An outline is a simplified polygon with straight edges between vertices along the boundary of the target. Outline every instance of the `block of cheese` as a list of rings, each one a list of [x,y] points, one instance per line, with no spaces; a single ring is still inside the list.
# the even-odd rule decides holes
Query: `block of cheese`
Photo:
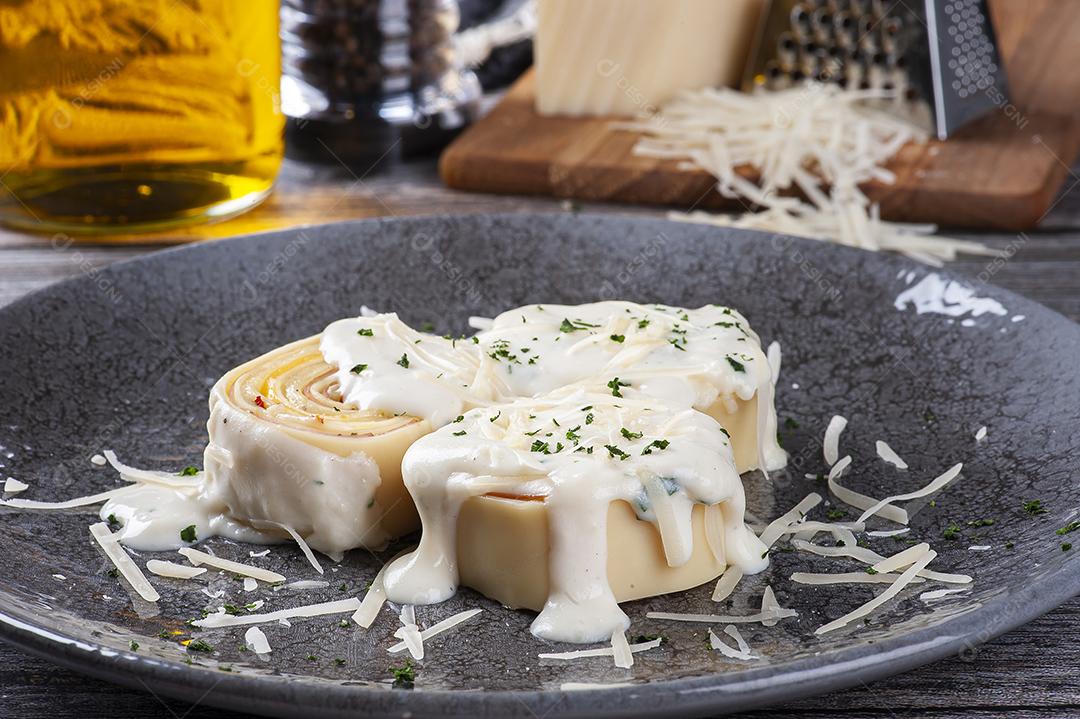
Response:
[[[538,0],[538,25],[535,47],[537,109],[541,114],[584,115],[628,115],[651,114],[680,91],[720,85],[738,85],[765,0],[543,0]]]

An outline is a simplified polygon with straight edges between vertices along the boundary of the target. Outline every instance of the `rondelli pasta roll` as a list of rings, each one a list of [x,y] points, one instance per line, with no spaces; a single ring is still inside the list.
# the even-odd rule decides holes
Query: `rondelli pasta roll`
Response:
[[[318,336],[284,346],[230,371],[213,388],[210,398],[209,442],[204,455],[206,474],[203,496],[209,503],[221,506],[227,514],[257,528],[281,531],[274,524],[285,524],[305,538],[310,546],[333,555],[355,547],[376,548],[417,528],[417,515],[401,481],[400,460],[410,445],[431,430],[426,420],[352,408],[341,401],[333,368],[325,363],[318,347]]]
[[[716,578],[730,563],[749,573],[759,571],[767,564],[761,542],[743,523],[745,499],[727,433],[713,418],[693,410],[669,410],[652,402],[579,391],[467,412],[461,419],[414,443],[403,461],[405,483],[416,502],[423,524],[419,548],[388,566],[383,582],[389,599],[406,604],[434,603],[451,596],[462,582],[510,606],[524,606],[541,612],[532,625],[533,633],[546,639],[575,642],[602,641],[630,624],[617,602],[688,588]]]
[[[137,549],[164,549],[216,535],[256,541],[290,538],[286,526],[304,538],[311,547],[333,556],[356,547],[379,548],[391,539],[415,530],[419,524],[414,506],[401,481],[400,462],[409,445],[431,430],[426,420],[359,409],[341,402],[333,368],[322,360],[316,336],[281,347],[231,370],[216,383],[210,394],[209,441],[204,453],[204,470],[187,486],[166,486],[150,483],[109,501],[101,512],[102,518],[112,516],[121,521],[120,540]],[[192,528],[185,537],[180,530]]]

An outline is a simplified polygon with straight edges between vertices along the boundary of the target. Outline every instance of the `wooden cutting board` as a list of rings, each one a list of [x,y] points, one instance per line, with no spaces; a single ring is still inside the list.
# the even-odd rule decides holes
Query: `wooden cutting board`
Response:
[[[1053,0],[999,0],[991,4],[1015,106],[1008,106],[966,127],[949,140],[906,145],[889,165],[897,181],[888,186],[872,183],[865,188],[886,219],[966,227],[1023,230],[1038,225],[1067,179],[1073,183],[1070,167],[1080,151],[1080,96],[1080,44],[1069,40],[1080,34],[1080,5]],[[442,180],[452,188],[480,192],[549,195],[580,200],[669,205],[679,209],[740,209],[738,202],[723,197],[714,188],[714,180],[704,171],[678,169],[676,161],[637,157],[630,154],[638,134],[610,129],[611,118],[540,117],[534,110],[534,83],[531,71],[519,80],[493,110],[448,146],[439,161]],[[741,168],[740,173],[753,179],[752,168]]]

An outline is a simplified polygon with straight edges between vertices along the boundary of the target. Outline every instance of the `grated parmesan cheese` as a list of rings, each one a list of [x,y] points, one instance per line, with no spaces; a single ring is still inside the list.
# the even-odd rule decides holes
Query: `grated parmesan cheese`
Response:
[[[908,465],[887,443],[881,440],[876,440],[876,451],[879,457],[884,461],[895,466],[899,469],[907,469]]]
[[[396,630],[394,636],[402,640],[413,659],[420,660],[424,659],[424,649],[423,638],[416,623],[414,606],[410,605],[404,605],[400,613],[399,618],[402,626]]]
[[[156,575],[170,578],[185,579],[190,579],[205,573],[208,569],[204,567],[193,567],[179,564],[167,561],[153,559],[146,562],[146,566],[147,570]]]
[[[886,559],[881,555],[866,548],[856,546],[832,547],[826,547],[795,539],[791,545],[796,549],[827,557],[841,557],[852,558],[871,566]],[[924,570],[919,573],[920,577],[932,581],[955,584],[966,584],[971,582],[972,578],[968,575],[944,573],[928,570]]]
[[[253,578],[249,577],[245,577],[243,581],[243,590],[246,592],[250,592],[255,591],[258,587],[257,581]]]
[[[123,495],[132,491],[132,486],[118,488],[95,494],[58,502],[54,502],[20,499],[0,500],[0,506],[21,509],[44,510],[60,510],[78,508],[101,503],[111,498]]]
[[[884,538],[893,537],[911,532],[910,527],[904,527],[893,530],[876,530],[867,532],[868,536]]]
[[[340,600],[279,610],[263,614],[232,615],[225,613],[223,609],[216,613],[210,614],[203,618],[192,622],[194,626],[205,628],[215,628],[276,622],[287,622],[292,618],[307,618],[355,611],[360,605],[359,599],[354,598]]]
[[[909,566],[922,557],[929,551],[930,547],[929,543],[922,543],[913,546],[878,562],[870,567],[875,571],[881,573],[890,573]]]
[[[886,502],[879,502],[873,498],[842,486],[836,481],[851,463],[850,454],[838,461],[833,467],[828,476],[828,485],[830,492],[841,501],[851,506],[864,510],[876,508],[875,513],[885,518],[903,524],[907,524],[908,520],[907,512]],[[868,512],[865,516],[871,516]],[[859,521],[864,521],[861,517]]]
[[[970,587],[962,587],[960,588],[948,588],[930,591],[920,594],[919,598],[923,601],[931,601],[942,598],[951,594],[968,591]]]
[[[857,521],[862,522],[876,514],[886,518],[901,517],[898,521],[902,524],[907,524],[909,520],[906,510],[890,506],[895,502],[912,500],[927,496],[942,489],[955,479],[960,473],[963,467],[963,463],[958,463],[923,487],[914,492],[888,497],[867,507],[863,507],[849,502],[848,503],[866,510]]]
[[[734,625],[729,625],[725,628],[724,633],[733,638],[737,644],[737,648],[732,648],[710,629],[708,633],[711,648],[720,652],[725,656],[729,658],[745,661],[757,659],[750,651],[749,647],[745,640]]]
[[[293,528],[284,524],[278,522],[267,520],[260,520],[253,524],[260,525],[264,524],[274,526],[286,532],[298,545],[307,560],[320,575],[325,572],[307,543]]]
[[[749,95],[722,87],[681,93],[657,115],[639,121],[615,123],[615,128],[644,133],[633,148],[634,155],[680,161],[679,168],[704,170],[715,178],[719,193],[760,209],[733,217],[696,212],[690,214],[670,213],[671,219],[797,235],[872,250],[893,250],[919,261],[937,266],[961,253],[993,254],[981,243],[933,236],[937,226],[882,222],[878,205],[871,202],[860,186],[871,181],[890,185],[896,177],[883,166],[908,142],[926,139],[923,131],[887,112],[866,106],[866,102],[893,96],[884,90],[848,91],[829,84],[808,83],[783,91],[762,91]],[[737,171],[741,168],[755,168],[759,180],[753,183]],[[791,196],[799,191],[805,199]]]
[[[564,660],[572,660],[585,658],[614,656],[614,650],[612,646],[600,647],[602,648],[586,649],[556,653],[542,653],[537,656],[541,659]],[[660,646],[662,639],[656,639],[651,641],[629,645],[629,648],[632,653],[637,653],[650,650]]]
[[[275,572],[220,558],[192,548],[185,547],[178,550],[180,554],[186,557],[192,564],[199,566],[203,564],[272,584],[278,584],[286,581],[286,577]]]
[[[790,525],[803,519],[807,513],[822,501],[822,497],[816,493],[811,493],[793,508],[766,526],[759,537],[766,549],[770,548],[785,532]],[[715,602],[723,601],[732,593],[745,574],[736,566],[729,566],[719,578],[711,598]]]
[[[3,492],[11,494],[18,493],[28,489],[29,485],[18,480],[12,477],[7,477],[4,483]]]
[[[121,463],[118,459],[116,454],[111,450],[105,450],[103,454],[108,462],[120,475],[121,479],[129,482],[155,484],[175,488],[189,488],[198,486],[200,481],[198,477],[185,477],[172,473],[140,469]]]
[[[983,426],[975,433],[975,439],[977,442],[981,441],[986,438],[988,430],[987,426]]]
[[[482,613],[482,609],[477,608],[470,610],[462,611],[443,620],[420,632],[421,640],[425,641],[435,636],[451,629],[462,623],[463,623]],[[402,641],[390,647],[389,653],[398,653],[405,650],[407,647],[406,643]]]
[[[150,602],[156,602],[160,599],[160,595],[147,579],[138,566],[121,546],[104,521],[89,526],[90,533],[122,576],[143,599]]]
[[[827,464],[831,467],[837,463],[839,455],[839,439],[841,434],[847,426],[848,421],[844,416],[834,415],[827,426],[824,436],[823,443],[823,454]]]
[[[94,454],[89,461],[93,464],[97,466],[103,466],[107,464],[106,458],[100,454]]]
[[[894,574],[870,574],[862,570],[861,572],[829,573],[815,573],[795,572],[789,578],[798,584],[815,585],[857,584],[892,583],[898,576]],[[920,577],[913,581],[920,583],[926,581]]]
[[[821,635],[843,627],[855,620],[866,616],[899,594],[937,555],[935,551],[927,549],[922,556],[907,569],[893,582],[891,586],[876,597],[845,615],[816,629],[815,634]]]
[[[627,669],[632,667],[634,663],[633,655],[625,635],[625,631],[621,629],[617,629],[612,633],[611,643],[615,667]]]
[[[272,650],[265,634],[262,630],[257,627],[251,627],[245,632],[244,637],[247,646],[258,655],[270,654]]]

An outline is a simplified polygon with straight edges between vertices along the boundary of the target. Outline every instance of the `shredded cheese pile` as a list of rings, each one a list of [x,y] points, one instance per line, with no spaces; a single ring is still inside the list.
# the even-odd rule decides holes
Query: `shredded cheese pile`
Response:
[[[748,212],[734,217],[700,212],[670,214],[671,219],[796,235],[871,250],[892,250],[933,266],[954,258],[958,253],[993,254],[981,243],[935,236],[936,226],[882,222],[877,204],[872,203],[859,186],[870,181],[892,184],[896,177],[883,166],[908,142],[926,140],[925,133],[895,116],[868,106],[867,101],[892,99],[883,91],[847,91],[833,85],[812,83],[786,90],[748,94],[725,88],[710,88],[679,94],[660,114],[640,121],[616,124],[615,128],[642,132],[645,136],[634,147],[634,155],[683,161],[679,167],[705,170],[716,178],[720,194],[741,201]],[[753,167],[760,176],[758,185],[738,173],[737,168]]]

